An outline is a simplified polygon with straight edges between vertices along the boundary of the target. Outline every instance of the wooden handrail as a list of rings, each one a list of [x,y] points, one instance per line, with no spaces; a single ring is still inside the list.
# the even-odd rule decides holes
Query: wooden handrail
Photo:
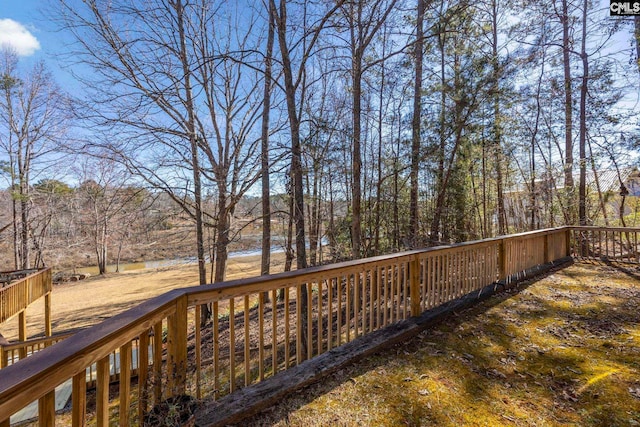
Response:
[[[25,310],[33,302],[52,291],[51,268],[44,268],[28,275],[6,286],[0,288],[0,324]]]
[[[102,373],[98,380],[98,407],[108,401],[108,393],[104,392],[105,359],[122,346],[127,352],[133,338],[146,336],[151,328],[156,333],[154,349],[161,350],[166,324],[166,357],[162,360],[162,351],[154,351],[153,369],[148,373],[166,376],[170,389],[167,394],[184,392],[187,368],[187,309],[204,304],[213,304],[215,335],[218,331],[218,303],[229,302],[230,359],[234,368],[239,337],[234,336],[235,315],[233,301],[239,302],[237,309],[243,313],[244,330],[238,329],[244,337],[244,365],[239,365],[244,372],[245,384],[249,383],[250,365],[246,358],[252,352],[248,344],[250,297],[255,298],[262,311],[264,303],[258,296],[271,291],[274,301],[276,291],[284,291],[285,328],[285,335],[313,331],[312,322],[317,323],[320,336],[305,342],[296,334],[293,343],[284,342],[285,363],[281,369],[286,369],[290,361],[297,362],[396,321],[450,300],[500,280],[505,281],[513,275],[566,256],[568,249],[565,244],[571,227],[554,228],[393,254],[265,276],[184,288],[163,294],[66,339],[64,346],[52,346],[0,371],[0,421],[37,399],[48,405],[47,397],[57,385],[71,378],[78,379],[87,367],[98,362]],[[316,313],[314,318],[301,318],[297,308],[304,290]],[[305,357],[301,357],[298,350],[311,342],[314,346]],[[83,410],[83,401],[80,396],[74,403],[74,412]],[[214,335],[214,366],[219,356],[218,342]],[[104,408],[98,410],[98,425],[105,423]],[[162,398],[159,387],[155,382],[155,402]],[[234,390],[235,370],[232,370],[230,389]],[[272,309],[274,326],[276,324],[275,301]],[[297,321],[289,324],[288,316],[296,316]],[[329,322],[328,330],[320,326],[322,321]],[[329,310],[329,317],[323,317],[322,310]],[[549,245],[550,238],[556,239],[556,245]],[[267,340],[260,331],[260,343]],[[297,354],[291,361],[289,350]],[[139,381],[144,388],[147,377]],[[278,366],[273,359],[274,375]],[[262,359],[259,374],[263,376]],[[273,334],[273,355],[276,342]]]
[[[43,344],[48,345],[54,342],[61,341],[70,337],[82,329],[72,330],[50,336],[40,337],[28,339],[27,341],[11,343],[1,346],[2,349],[6,351],[11,351],[21,349],[30,346],[38,346],[39,344]]]
[[[157,319],[163,319],[175,312],[175,301],[178,296],[184,295],[184,290],[174,290],[152,299],[90,328],[84,330],[67,339],[64,346],[55,346],[49,347],[22,361],[0,371],[0,414],[13,414],[30,402],[43,396],[66,380],[85,370],[89,366],[110,355],[115,350],[151,328]]]

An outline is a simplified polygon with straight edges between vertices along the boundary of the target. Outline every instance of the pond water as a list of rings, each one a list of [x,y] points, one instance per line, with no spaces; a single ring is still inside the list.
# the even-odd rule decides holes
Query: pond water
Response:
[[[129,263],[121,263],[119,266],[119,272],[168,267],[182,265],[188,265],[197,264],[197,257],[186,257],[184,258],[158,260]],[[233,258],[260,255],[261,253],[261,249],[253,249],[242,251],[230,252],[228,257]],[[79,267],[73,270],[78,273],[87,273],[91,275],[99,275],[99,270],[97,266],[91,266],[89,267]],[[271,246],[271,253],[283,253],[284,251],[282,246]],[[116,264],[107,265],[107,272],[116,272]],[[206,261],[208,264],[209,260],[207,256]]]

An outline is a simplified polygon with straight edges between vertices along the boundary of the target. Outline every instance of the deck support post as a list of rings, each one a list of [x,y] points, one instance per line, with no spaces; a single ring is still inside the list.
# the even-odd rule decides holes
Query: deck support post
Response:
[[[176,308],[175,313],[168,317],[168,335],[167,339],[168,347],[168,382],[169,386],[167,390],[168,397],[185,394],[186,388],[187,350],[187,295],[182,295],[176,299]]]
[[[498,251],[498,266],[499,270],[498,275],[498,281],[506,283],[507,275],[506,270],[507,256],[506,245],[507,239],[500,239]]]
[[[421,311],[420,296],[420,262],[418,256],[415,254],[409,263],[410,267],[409,271],[410,275],[410,290],[411,312],[411,316],[419,316]]]

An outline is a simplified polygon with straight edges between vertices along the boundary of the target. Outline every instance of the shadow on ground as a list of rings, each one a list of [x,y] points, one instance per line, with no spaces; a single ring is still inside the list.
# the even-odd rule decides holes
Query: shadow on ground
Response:
[[[436,326],[425,331],[409,341],[350,366],[283,400],[277,405],[241,424],[250,426],[273,425],[407,425],[411,426],[434,425],[514,425],[518,426],[563,425],[621,426],[640,425],[640,283],[635,266],[602,263],[598,265],[577,264],[521,285],[516,289],[498,294],[472,308],[448,316]]]

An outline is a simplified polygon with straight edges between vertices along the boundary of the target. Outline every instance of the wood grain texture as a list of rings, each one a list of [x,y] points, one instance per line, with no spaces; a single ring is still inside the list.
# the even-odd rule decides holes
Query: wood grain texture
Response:
[[[38,400],[38,411],[39,427],[55,427],[55,391],[53,390],[47,393]]]
[[[122,427],[128,427],[130,423],[131,385],[132,357],[132,345],[130,341],[120,348],[120,367],[119,390],[119,425]]]
[[[86,372],[81,372],[74,376],[72,382],[72,427],[82,427],[86,425]]]
[[[110,363],[109,356],[97,361],[97,373],[96,396],[96,421],[97,427],[109,427],[109,394],[110,372]]]

